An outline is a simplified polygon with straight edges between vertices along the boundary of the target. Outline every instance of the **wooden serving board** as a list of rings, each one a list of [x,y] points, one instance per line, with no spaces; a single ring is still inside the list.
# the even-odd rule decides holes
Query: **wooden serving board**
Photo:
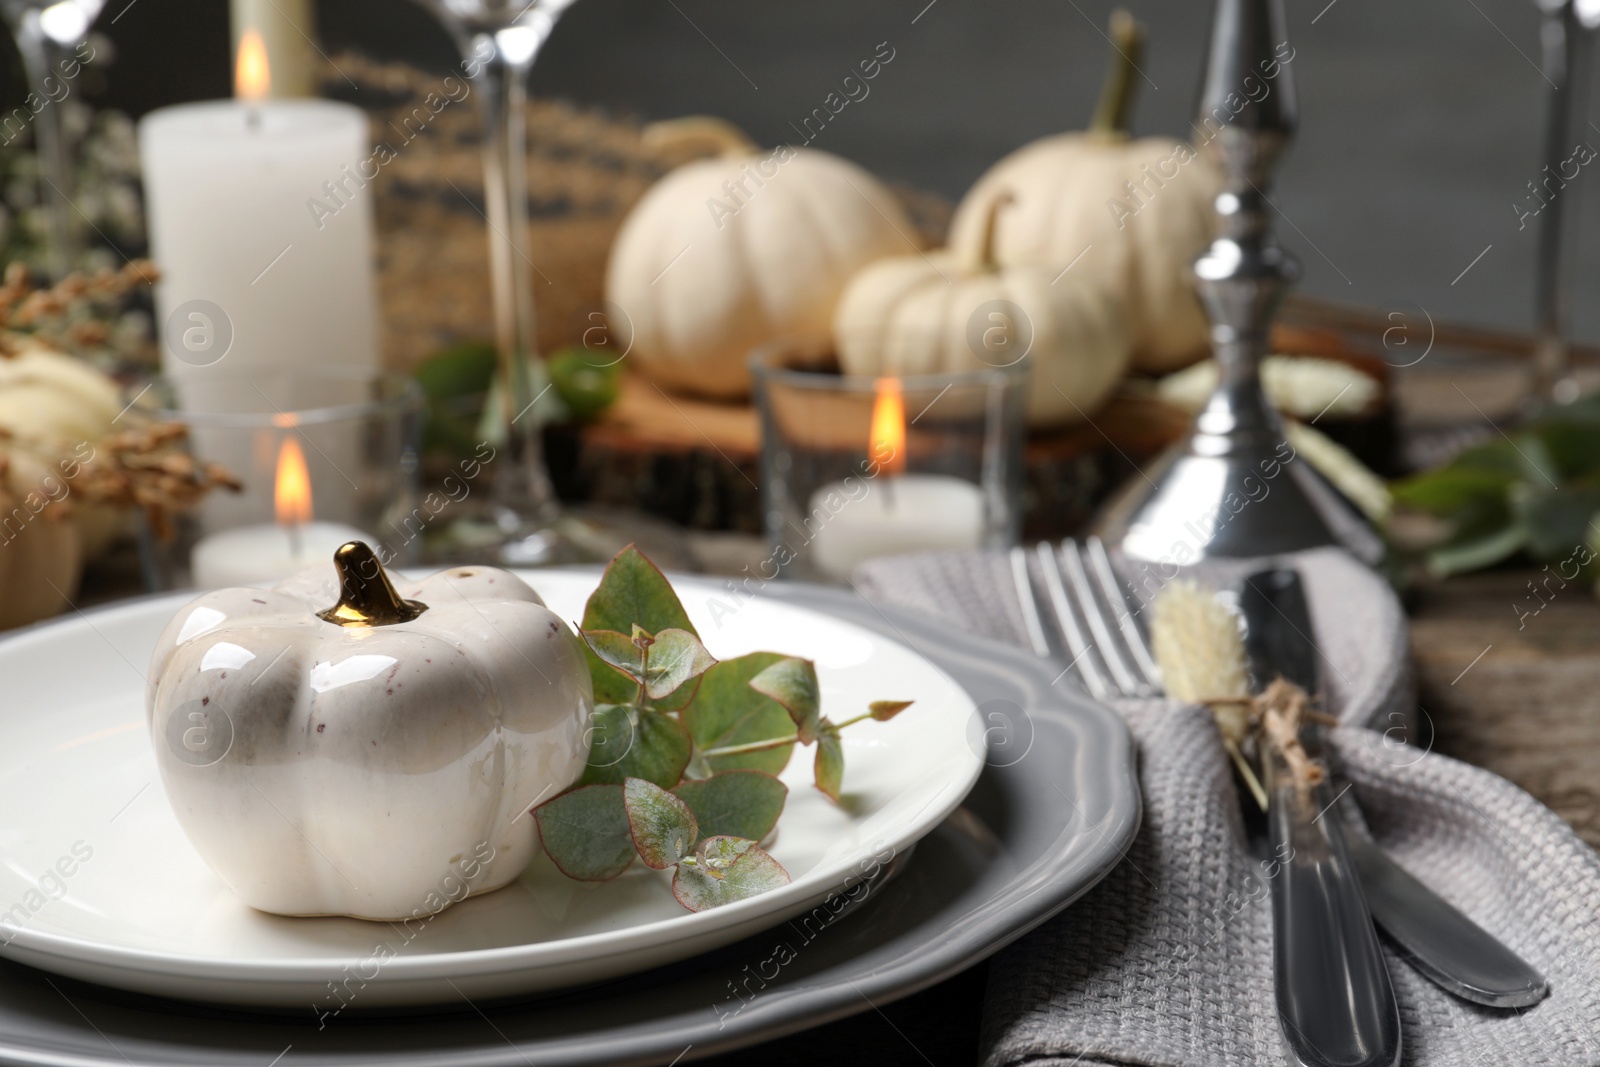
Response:
[[[629,374],[623,377],[620,396],[598,421],[583,426],[553,428],[549,444],[553,477],[563,499],[606,506],[634,507],[695,529],[761,533],[759,419],[749,403],[722,403],[671,394],[642,376]],[[1032,538],[1063,537],[1081,527],[1098,505],[1117,487],[1184,434],[1190,415],[1154,397],[1147,382],[1129,381],[1086,424],[1029,434],[1023,506],[1025,536]],[[1369,348],[1346,342],[1335,329],[1280,327],[1274,334],[1274,350],[1337,358],[1351,363],[1386,383],[1387,367]],[[1360,451],[1383,457],[1391,436],[1378,431],[1387,421],[1380,416],[1341,427],[1318,424]]]

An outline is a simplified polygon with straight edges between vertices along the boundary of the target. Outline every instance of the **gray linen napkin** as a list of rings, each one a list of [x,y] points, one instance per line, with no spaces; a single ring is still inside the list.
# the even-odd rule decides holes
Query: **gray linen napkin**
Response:
[[[1123,861],[1078,903],[997,956],[991,965],[982,1048],[986,1065],[1258,1065],[1284,1062],[1271,969],[1271,914],[1263,871],[1243,845],[1239,803],[1226,757],[1206,713],[1166,701],[1129,701],[1118,705],[1138,745],[1145,822]],[[1600,859],[1555,815],[1513,784],[1484,771],[1425,750],[1432,731],[1413,727],[1406,624],[1400,605],[1384,581],[1336,549],[1290,557],[1307,584],[1333,712],[1342,720],[1330,738],[1376,839],[1399,863],[1541,970],[1553,993],[1533,1009],[1498,1011],[1459,1002],[1419,976],[1384,942],[1401,1012],[1406,1064],[1431,1065],[1600,1065]],[[922,611],[957,627],[1021,645],[1024,633],[1007,559],[1000,553],[931,553],[872,561],[856,572],[855,585],[869,599]],[[1235,568],[1206,575],[1214,585],[1240,576]]]

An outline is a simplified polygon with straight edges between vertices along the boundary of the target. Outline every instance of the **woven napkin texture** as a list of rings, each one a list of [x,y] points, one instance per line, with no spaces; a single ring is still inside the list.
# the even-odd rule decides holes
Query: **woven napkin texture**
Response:
[[[1167,701],[1130,701],[1117,704],[1137,743],[1144,812],[1142,828],[1121,862],[1081,900],[997,956],[991,963],[983,1040],[985,1065],[1261,1065],[1287,1062],[1275,1008],[1269,890],[1260,863],[1246,849],[1230,765],[1207,713]],[[1600,1065],[1600,860],[1559,818],[1507,780],[1425,749],[1432,731],[1414,724],[1405,617],[1384,581],[1338,550],[1318,550],[1279,561],[1298,567],[1307,586],[1332,710],[1343,724],[1331,731],[1330,746],[1351,782],[1371,833],[1395,860],[1542,971],[1553,987],[1546,1001],[1523,1011],[1486,1009],[1450,997],[1416,973],[1384,942],[1402,1018],[1405,1063],[1421,1065]],[[872,561],[858,570],[854,584],[866,598],[924,612],[958,628],[1026,646],[1008,559],[999,553],[931,553]],[[1216,569],[1201,576],[1217,587],[1239,580],[1243,569]]]

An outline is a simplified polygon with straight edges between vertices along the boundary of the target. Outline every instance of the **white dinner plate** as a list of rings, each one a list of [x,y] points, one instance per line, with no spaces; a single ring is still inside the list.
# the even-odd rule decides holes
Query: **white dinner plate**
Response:
[[[543,855],[511,886],[450,907],[420,929],[354,919],[276,917],[238,902],[193,850],[167,804],[152,756],[143,701],[144,674],[159,631],[189,595],[162,596],[71,617],[0,642],[0,954],[57,973],[139,992],[248,1006],[326,1012],[519,995],[604,980],[692,956],[832,903],[940,823],[966,796],[983,766],[983,738],[970,697],[938,667],[897,640],[830,615],[769,599],[742,600],[708,579],[674,578],[688,613],[713,654],[725,658],[767,648],[816,660],[825,713],[836,719],[856,714],[873,699],[912,699],[915,706],[889,723],[864,723],[845,731],[845,802],[837,807],[812,787],[810,750],[799,750],[782,776],[791,793],[770,850],[792,875],[792,885],[711,911],[689,914],[671,897],[666,874],[637,865],[610,883],[578,883],[561,876]],[[578,620],[599,572],[550,570],[523,573],[555,612]]]

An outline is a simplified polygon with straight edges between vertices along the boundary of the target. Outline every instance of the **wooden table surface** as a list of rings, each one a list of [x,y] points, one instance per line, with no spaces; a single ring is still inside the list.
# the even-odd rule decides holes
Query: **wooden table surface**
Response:
[[[1600,606],[1591,587],[1575,582],[1563,584],[1552,572],[1518,570],[1459,576],[1414,590],[1409,598],[1420,705],[1435,726],[1437,751],[1487,768],[1518,784],[1562,816],[1591,847],[1600,848]]]

